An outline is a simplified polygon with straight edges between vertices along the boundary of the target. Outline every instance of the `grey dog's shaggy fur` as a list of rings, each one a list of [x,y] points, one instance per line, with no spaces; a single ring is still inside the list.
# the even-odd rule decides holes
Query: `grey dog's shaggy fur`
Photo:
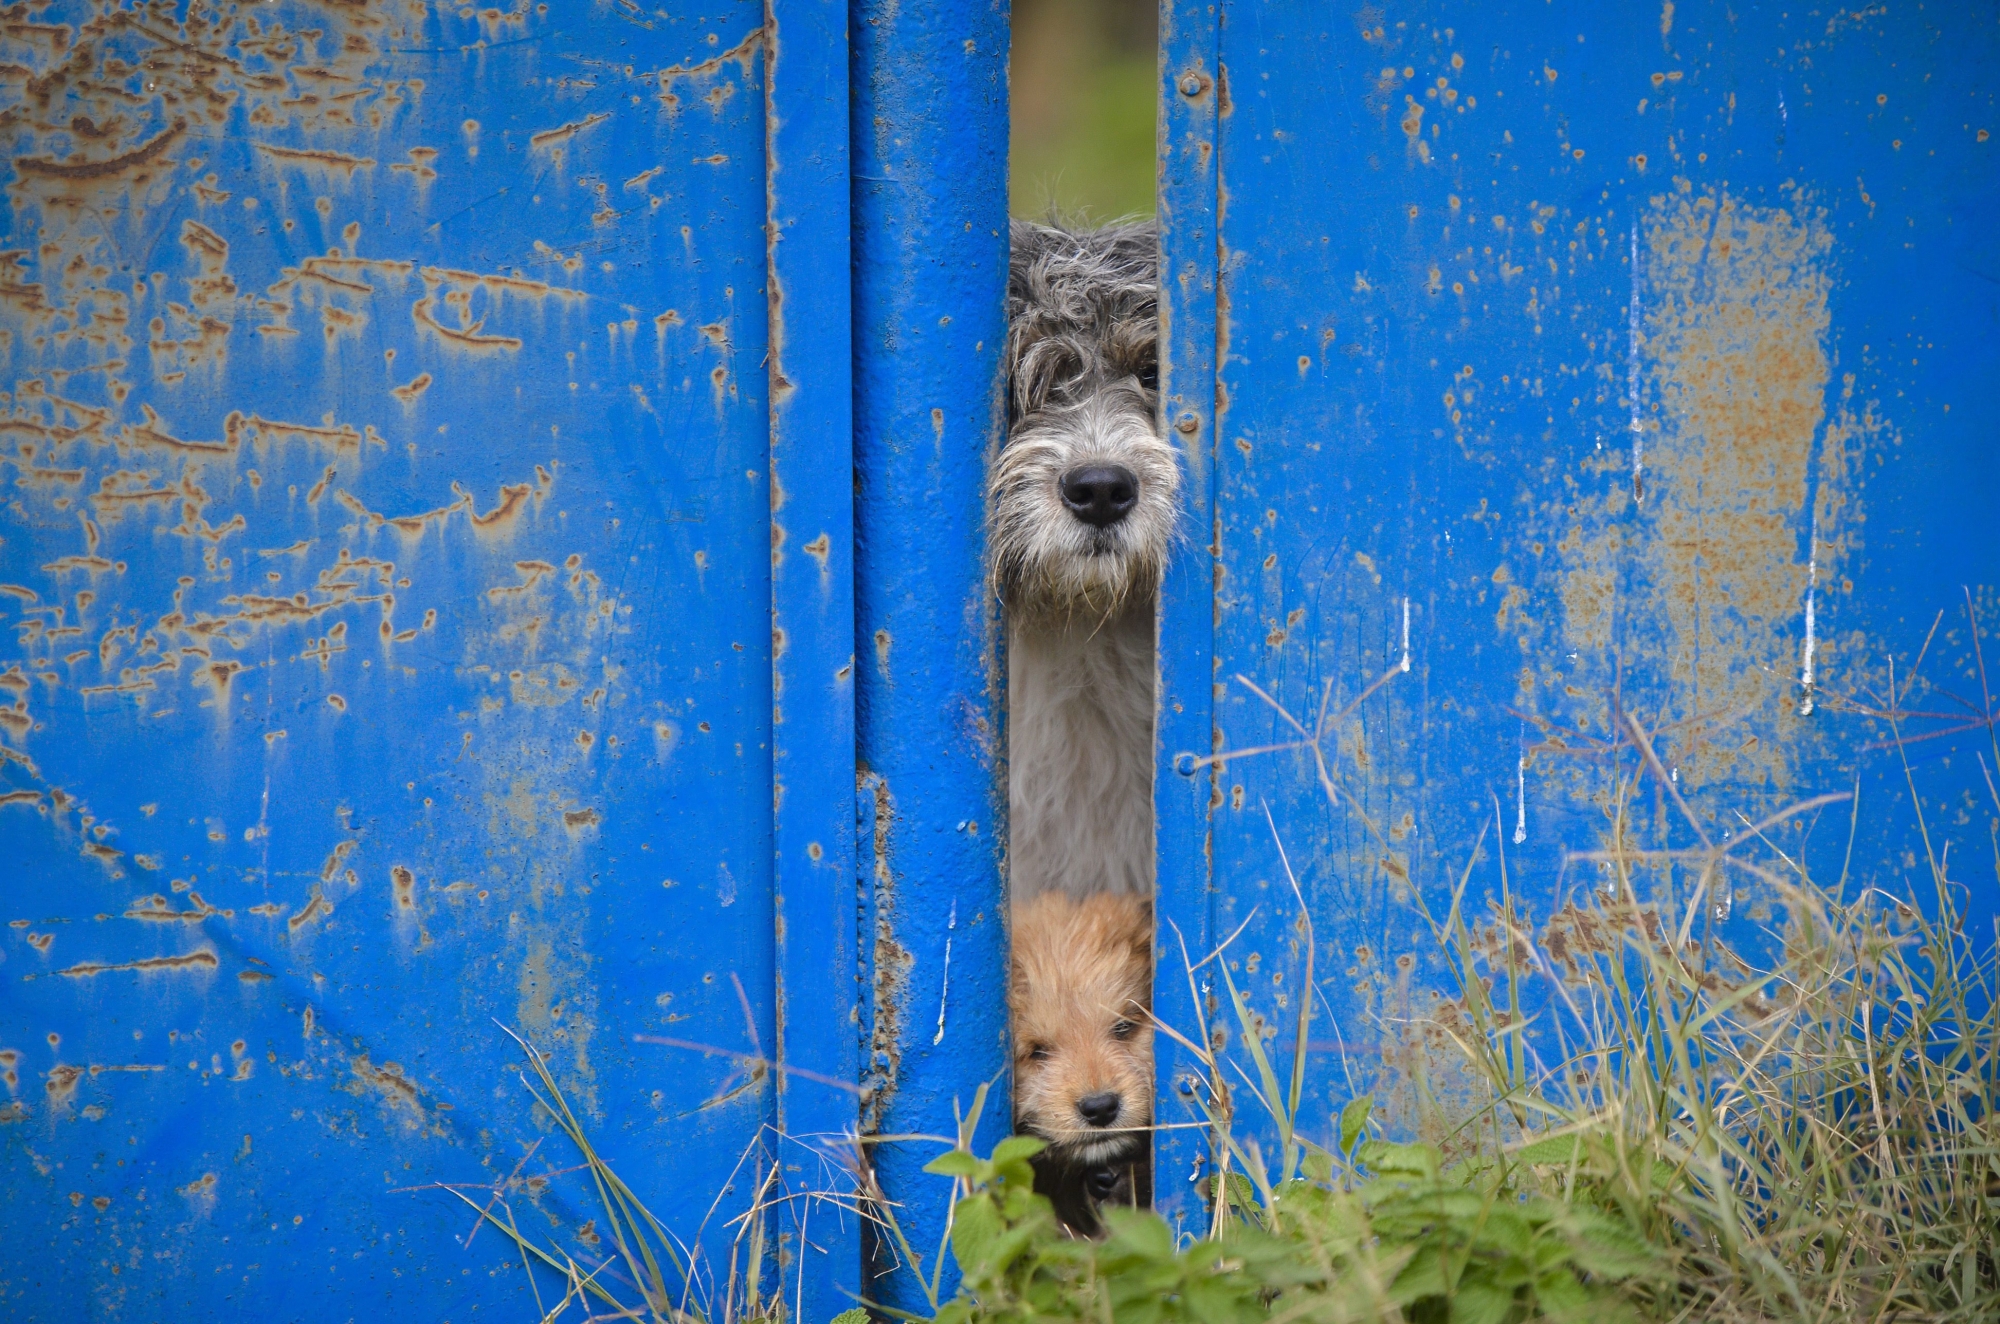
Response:
[[[1157,227],[1150,221],[1081,233],[1016,221],[1013,226],[1008,305],[1009,435],[990,480],[990,539],[995,587],[1005,604],[1009,636],[1010,790],[1010,880],[1017,903],[1054,889],[1076,896],[1111,890],[1151,899],[1154,884],[1151,786],[1155,677],[1154,604],[1176,518],[1179,468],[1158,430]],[[1090,466],[1118,466],[1135,480],[1135,499],[1124,517],[1100,528],[1078,516],[1063,498],[1064,477]]]

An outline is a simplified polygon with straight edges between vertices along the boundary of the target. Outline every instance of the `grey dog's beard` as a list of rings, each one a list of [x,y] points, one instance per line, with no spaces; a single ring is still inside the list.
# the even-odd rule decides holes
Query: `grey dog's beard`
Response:
[[[997,575],[995,589],[1011,616],[1051,625],[1087,625],[1110,620],[1132,606],[1151,601],[1157,591],[1160,572],[1152,558],[1136,556],[1128,550],[1117,548],[1088,551],[1089,558],[1123,562],[1109,573],[1083,578],[1072,569],[1060,575],[1038,573],[1030,566]]]

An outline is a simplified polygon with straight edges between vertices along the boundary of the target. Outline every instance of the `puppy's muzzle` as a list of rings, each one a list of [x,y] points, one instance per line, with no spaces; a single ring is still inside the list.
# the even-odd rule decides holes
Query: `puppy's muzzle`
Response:
[[[1119,465],[1089,465],[1066,472],[1058,483],[1065,507],[1077,518],[1098,529],[1108,528],[1124,519],[1138,503],[1139,480],[1131,470]]]

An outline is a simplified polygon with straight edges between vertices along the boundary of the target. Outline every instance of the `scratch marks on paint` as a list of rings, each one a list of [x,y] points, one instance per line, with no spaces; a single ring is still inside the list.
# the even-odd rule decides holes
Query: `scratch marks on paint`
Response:
[[[189,891],[187,908],[176,907],[167,896],[158,894],[138,899],[122,914],[124,918],[151,922],[174,923],[198,923],[213,917],[234,918],[235,910],[217,908],[206,902],[199,892]]]
[[[400,1064],[391,1060],[376,1066],[367,1052],[361,1052],[349,1060],[350,1082],[346,1087],[349,1092],[362,1097],[372,1097],[409,1130],[422,1130],[431,1122],[430,1109],[426,1108],[425,1093]]]
[[[296,149],[265,143],[256,143],[256,150],[275,163],[302,169],[310,175],[325,177],[339,175],[344,182],[351,183],[357,171],[372,169],[376,164],[375,160],[326,149]]]
[[[1517,756],[1517,817],[1511,840],[1516,845],[1524,844],[1527,838],[1527,824],[1525,806],[1525,771],[1527,764],[1527,758],[1525,754]]]
[[[949,913],[946,938],[942,961],[942,973],[936,1029],[933,1040],[934,1047],[942,1043],[945,1032],[949,993],[950,966],[952,946],[952,934],[956,927],[956,898],[954,898]]]
[[[590,932],[588,870],[565,871],[625,814],[602,790],[621,732],[597,725],[633,695],[607,642],[630,612],[572,552],[594,551],[595,516],[578,548],[556,545],[553,448],[539,409],[495,403],[522,381],[533,387],[577,340],[570,322],[628,246],[522,251],[524,269],[485,269],[464,229],[416,235],[427,182],[465,166],[457,139],[419,148],[407,115],[422,87],[386,77],[385,53],[426,10],[318,3],[308,28],[255,8],[98,7],[62,41],[5,56],[31,75],[3,114],[17,131],[6,195],[17,245],[0,242],[0,439],[0,563],[0,712],[0,820],[82,854],[112,932],[147,946],[93,950],[64,928],[66,979],[123,982],[234,970],[245,985],[275,978],[208,940],[226,920],[241,938],[304,953],[381,919],[448,903],[427,851],[340,840],[321,866],[211,825],[214,883],[117,882],[178,852],[105,817],[38,770],[96,726],[105,739],[198,740],[213,756],[197,790],[250,785],[262,760],[272,820],[282,819],[283,762],[303,763],[314,733],[417,718],[465,722],[466,749],[501,776],[535,778],[531,817],[479,886],[507,899],[501,1002],[520,973],[520,1025],[551,1049],[566,1090],[591,1109],[594,959],[577,935]],[[711,61],[631,74],[664,93],[697,78],[690,120],[744,111],[761,54],[761,27]],[[597,113],[533,137],[542,154],[623,148],[626,134]],[[727,361],[728,299],[682,309],[725,336],[661,348],[659,380],[683,358]],[[421,1087],[347,1043],[340,1052],[358,1086],[400,1109]],[[514,725],[485,725],[487,709],[419,711],[443,680],[487,685]],[[243,891],[232,867],[277,866],[270,892]],[[421,761],[405,731],[384,752],[414,770]],[[50,979],[54,961],[26,948],[21,963]],[[597,567],[616,584],[626,573],[624,555]],[[448,832],[447,803],[419,831]],[[158,825],[164,839],[182,804],[166,803]]]
[[[872,828],[873,862],[862,939],[872,952],[872,984],[869,1001],[867,1034],[869,1053],[861,1096],[862,1106],[861,1130],[865,1135],[879,1130],[883,1116],[898,1091],[903,1030],[915,957],[896,937],[897,887],[890,852],[895,809],[886,779],[865,772],[858,777],[859,805],[872,812],[872,825],[867,819],[858,825],[866,841]]]
[[[314,883],[311,888],[306,903],[287,919],[287,929],[295,934],[308,925],[333,913],[335,907],[324,897],[320,883]]]
[[[1816,512],[1809,537],[1808,570],[1804,617],[1804,637],[1802,646],[1801,695],[1798,710],[1800,716],[1810,716],[1815,708],[1816,599],[1818,584],[1818,559],[1817,548],[1819,533]]]
[[[1627,382],[1633,497],[1635,502],[1643,500],[1643,469],[1644,427],[1641,416],[1641,301],[1642,271],[1638,221],[1634,219],[1630,227],[1629,243],[1628,374]]]

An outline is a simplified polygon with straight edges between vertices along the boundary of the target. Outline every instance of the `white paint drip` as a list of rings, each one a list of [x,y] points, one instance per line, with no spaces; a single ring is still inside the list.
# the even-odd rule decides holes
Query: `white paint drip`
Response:
[[[1816,596],[1817,574],[1816,552],[1817,538],[1817,525],[1815,516],[1809,552],[1809,575],[1806,599],[1801,681],[1803,693],[1798,710],[1800,716],[1810,716],[1815,709]]]
[[[1632,458],[1632,472],[1635,500],[1642,500],[1643,436],[1640,395],[1640,355],[1641,333],[1640,288],[1640,256],[1637,220],[1631,226],[1629,244],[1631,275],[1631,291],[1628,315],[1628,392]]]
[[[1409,637],[1410,631],[1410,605],[1409,600],[1406,596],[1403,600],[1402,619],[1402,656],[1400,666],[1401,672],[1408,673],[1411,667]]]
[[[1514,844],[1519,845],[1525,842],[1527,834],[1525,808],[1525,756],[1517,758],[1517,819],[1512,838]]]
[[[956,902],[954,898],[948,919],[947,938],[943,958],[943,975],[936,1031],[933,1040],[933,1047],[941,1044],[945,1031],[949,989],[949,970],[952,940],[950,935],[956,924]]]

